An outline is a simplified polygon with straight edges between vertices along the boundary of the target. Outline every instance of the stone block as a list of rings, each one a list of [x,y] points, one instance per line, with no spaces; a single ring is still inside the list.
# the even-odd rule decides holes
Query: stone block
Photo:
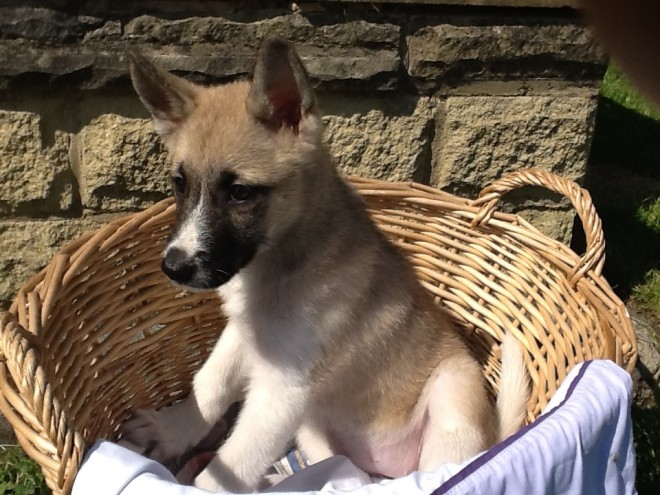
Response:
[[[545,207],[541,209],[529,208],[515,208],[517,214],[526,220],[543,234],[564,244],[569,245],[572,237],[573,226],[575,221],[579,221],[576,217],[576,211],[570,207],[563,206],[563,201],[562,206],[556,207]]]
[[[391,89],[398,83],[400,60],[398,52],[400,28],[392,24],[371,23],[361,20],[342,23],[315,26],[306,18],[300,15],[286,15],[249,23],[234,22],[221,18],[199,17],[177,20],[164,20],[149,16],[141,16],[127,23],[124,33],[126,38],[152,43],[191,46],[185,52],[169,50],[155,53],[155,57],[168,69],[220,77],[251,73],[256,53],[263,40],[272,36],[282,36],[297,45],[298,51],[315,83],[325,88],[334,87],[336,83],[350,81],[354,90],[367,83],[373,89]]]
[[[12,428],[8,421],[0,413],[0,444],[5,445],[16,445],[17,441],[16,437]]]
[[[580,25],[567,23],[552,25],[541,25],[531,23],[526,25],[465,25],[443,24],[422,27],[407,36],[407,48],[406,63],[407,71],[419,89],[431,92],[444,85],[453,85],[462,81],[488,80],[537,79],[549,78],[600,81],[606,66],[605,53],[598,47],[589,31]]]
[[[37,221],[6,221],[0,222],[0,307],[7,308],[21,285],[45,266],[60,247],[66,242],[89,230],[98,228],[106,219],[86,218],[82,219],[64,219]]]
[[[341,102],[326,102],[323,107],[332,109],[333,114],[325,116],[324,121],[326,125],[325,135],[330,151],[335,158],[339,167],[344,173],[394,181],[427,181],[430,146],[432,141],[434,116],[436,101],[430,98],[403,98],[395,102],[384,100],[357,103],[348,99]],[[343,113],[341,107],[346,109]]]
[[[509,172],[525,168],[536,167],[548,170],[568,179],[579,180],[584,176],[590,147],[590,136],[595,116],[596,98],[566,96],[562,97],[522,96],[518,97],[447,97],[440,110],[433,151],[432,184],[453,193],[474,195],[483,187]]]
[[[123,34],[126,38],[160,44],[176,43],[182,45],[188,45],[204,43],[216,43],[237,48],[241,47],[255,50],[263,40],[271,36],[282,36],[294,43],[301,43],[322,48],[342,47],[347,48],[364,47],[368,46],[379,49],[397,50],[399,42],[399,26],[386,23],[372,23],[362,20],[315,25],[307,18],[301,15],[295,14],[264,19],[249,23],[231,21],[220,17],[193,17],[176,20],[164,19],[146,15],[133,19],[126,24]]]
[[[93,211],[113,212],[138,210],[166,197],[170,190],[170,162],[158,136],[153,129],[151,121],[146,119],[134,119],[112,114],[104,114],[94,119],[82,129],[79,135],[79,147],[81,151],[80,175],[79,179],[81,200],[84,208]]]
[[[70,42],[82,39],[88,31],[96,29],[103,25],[103,20],[95,17],[69,14],[54,9],[37,7],[25,6],[21,7],[0,7],[0,39],[8,39],[23,38],[33,40],[44,40],[52,42]]]
[[[431,184],[452,193],[469,198],[476,197],[480,189],[511,171],[534,167],[548,170],[567,179],[579,181],[584,177],[590,146],[590,137],[595,115],[596,99],[587,97],[448,97],[440,109],[433,150]],[[526,217],[543,232],[563,242],[570,240],[574,212],[566,200],[559,201],[540,190],[525,189],[510,194],[503,202],[503,212],[512,203],[516,212],[527,209]]]
[[[42,116],[29,112],[0,111],[0,163],[2,163],[2,181],[0,181],[0,214],[17,214],[26,215],[63,212],[72,208],[74,204],[75,180],[71,170],[69,155],[69,134],[62,131],[55,131],[52,143],[45,144],[42,134]]]

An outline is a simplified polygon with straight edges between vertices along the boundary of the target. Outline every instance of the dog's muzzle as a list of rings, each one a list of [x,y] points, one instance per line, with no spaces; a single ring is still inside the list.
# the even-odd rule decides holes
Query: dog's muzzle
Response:
[[[197,270],[197,266],[194,257],[190,257],[186,252],[178,248],[169,248],[166,252],[161,264],[162,271],[172,280],[177,283],[183,285],[188,285],[194,278]]]

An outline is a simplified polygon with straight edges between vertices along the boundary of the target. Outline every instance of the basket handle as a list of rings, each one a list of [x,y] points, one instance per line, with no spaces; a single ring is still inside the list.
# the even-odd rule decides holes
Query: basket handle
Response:
[[[579,261],[569,274],[569,281],[573,286],[587,272],[591,270],[600,275],[605,259],[605,244],[601,221],[596,211],[589,193],[574,182],[560,177],[550,172],[532,168],[511,173],[495,181],[481,190],[478,199],[472,202],[473,206],[481,207],[471,224],[483,226],[490,220],[501,197],[512,190],[525,186],[540,186],[565,196],[571,201],[582,222],[586,238],[586,252],[581,256]]]

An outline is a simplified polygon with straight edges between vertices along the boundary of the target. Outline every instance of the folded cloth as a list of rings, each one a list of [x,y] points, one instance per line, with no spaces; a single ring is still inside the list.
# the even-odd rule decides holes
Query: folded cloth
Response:
[[[396,494],[425,495],[486,493],[491,494],[634,494],[635,462],[630,414],[632,383],[629,375],[611,361],[598,360],[580,364],[572,370],[543,413],[536,421],[487,451],[459,465],[447,464],[430,473],[418,472],[393,480],[374,479],[355,466],[346,457],[336,456],[301,470],[267,490],[283,494],[304,493],[342,493],[350,489],[357,495],[385,495]],[[99,440],[88,453],[75,480],[72,495],[201,495],[209,493],[189,486],[179,485],[171,474],[159,464],[110,442]]]

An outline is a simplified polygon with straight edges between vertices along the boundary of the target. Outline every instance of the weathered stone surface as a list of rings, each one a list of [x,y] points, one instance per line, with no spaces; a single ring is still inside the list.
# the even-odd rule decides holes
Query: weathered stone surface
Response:
[[[0,162],[2,166],[0,186],[0,214],[14,213],[27,214],[57,213],[68,210],[73,206],[74,194],[74,178],[71,172],[68,152],[70,136],[62,131],[55,131],[54,142],[50,145],[44,145],[41,130],[41,117],[37,114],[25,112],[0,111]]]
[[[96,29],[103,24],[103,20],[95,17],[72,15],[59,11],[47,8],[33,7],[0,7],[0,39],[7,39],[22,38],[30,40],[45,40],[53,42],[70,42],[82,39],[88,31]]]
[[[633,376],[635,387],[635,405],[644,409],[660,409],[660,388],[658,384],[660,380],[660,353],[657,332],[657,322],[646,316],[629,303],[627,307],[632,320],[638,342],[638,362]]]
[[[334,24],[314,26],[306,17],[294,14],[248,23],[236,22],[216,17],[195,17],[177,20],[166,20],[151,16],[140,16],[128,22],[124,30],[125,37],[138,40],[161,44],[174,43],[183,45],[205,43],[218,43],[238,47],[257,48],[263,40],[271,36],[282,36],[294,43],[298,42],[319,48],[343,47],[353,49],[364,47],[375,49],[397,50],[399,42],[399,27],[395,25],[370,23],[362,20]]]
[[[326,88],[351,84],[351,90],[368,89],[390,89],[398,85],[400,62],[399,50],[400,27],[392,24],[370,23],[363,20],[317,26],[301,15],[293,14],[247,23],[235,22],[215,17],[195,17],[177,20],[167,20],[149,16],[141,16],[131,20],[122,28],[120,21],[109,21],[84,29],[84,39],[75,46],[23,42],[31,38],[7,35],[8,41],[0,42],[0,87],[13,88],[27,83],[60,86],[77,86],[88,89],[127,83],[127,65],[122,55],[128,47],[146,43],[152,45],[149,54],[166,68],[188,75],[204,83],[247,75],[252,71],[257,49],[265,38],[279,34],[298,44],[300,53],[315,83]],[[53,20],[42,36],[61,28]],[[70,35],[75,38],[83,35],[77,31]],[[52,41],[57,41],[60,35],[52,34]]]
[[[85,89],[94,89],[115,84],[120,81],[128,85],[127,65],[123,57],[125,47],[110,43],[64,46],[27,45],[20,40],[0,41],[0,89],[23,89],[27,86],[79,87]]]
[[[17,444],[17,440],[15,436],[12,428],[9,424],[7,420],[0,414],[0,444],[7,445],[13,445]]]
[[[336,159],[339,167],[344,173],[394,181],[424,180],[429,178],[427,167],[433,128],[433,119],[436,101],[430,98],[422,98],[409,100],[403,99],[397,102],[372,102],[372,107],[359,110],[354,106],[350,112],[350,101],[336,102],[329,106],[335,114],[326,116],[324,120],[326,127],[325,136],[331,152]],[[345,112],[337,112],[339,106],[345,108]]]
[[[434,144],[431,183],[449,192],[466,197],[475,197],[482,188],[508,172],[533,167],[548,170],[570,180],[581,180],[585,175],[596,104],[595,98],[575,97],[448,97],[441,110]],[[571,235],[574,212],[566,200],[559,201],[538,190],[525,189],[510,194],[502,203],[502,211],[527,211],[522,214],[541,231],[562,242],[567,242]]]
[[[0,89],[22,87],[26,84],[47,84],[51,86],[75,86],[88,89],[127,84],[126,65],[122,55],[128,46],[145,45],[170,69],[186,73],[204,82],[240,77],[251,72],[256,49],[265,38],[278,34],[297,44],[315,82],[322,87],[356,90],[390,90],[401,86],[406,78],[400,67],[404,59],[409,75],[421,91],[432,92],[476,80],[544,79],[598,80],[604,71],[604,59],[591,37],[575,18],[567,14],[535,15],[528,12],[523,15],[505,14],[495,18],[490,11],[477,11],[469,18],[438,6],[429,9],[430,15],[419,16],[419,9],[395,9],[386,15],[358,7],[348,13],[337,8],[311,7],[289,9],[278,6],[244,7],[235,1],[214,10],[197,2],[186,10],[171,4],[158,6],[154,15],[136,15],[145,9],[129,7],[88,6],[86,10],[95,16],[74,15],[67,10],[27,7],[5,7],[0,10]],[[402,30],[411,32],[403,43]]]
[[[571,240],[574,221],[576,213],[572,208],[561,208],[563,207],[536,209],[535,208],[514,208],[518,214],[545,235],[569,246]]]
[[[151,121],[144,119],[132,119],[112,114],[107,114],[94,119],[79,134],[79,146],[81,151],[80,182],[80,194],[84,208],[99,211],[112,212],[141,209],[165,197],[169,191],[170,166],[167,155],[162,146],[160,139],[153,130]]]
[[[549,25],[461,25],[442,24],[434,26],[424,26],[407,37],[406,67],[409,74],[420,89],[429,91],[443,85],[454,85],[460,81],[499,79],[515,79],[560,78],[572,80],[600,80],[605,70],[605,57],[587,30],[581,26],[573,24]]]
[[[62,244],[86,231],[97,228],[104,222],[99,219],[87,218],[85,219],[65,219],[41,221],[6,221],[0,222],[0,273],[0,307],[6,308],[22,284],[44,267]]]
[[[435,137],[432,184],[454,193],[474,196],[480,189],[508,172],[529,167],[537,167],[554,172],[567,179],[578,180],[584,176],[589,151],[591,131],[595,115],[596,98],[574,97],[448,97],[441,110]]]

